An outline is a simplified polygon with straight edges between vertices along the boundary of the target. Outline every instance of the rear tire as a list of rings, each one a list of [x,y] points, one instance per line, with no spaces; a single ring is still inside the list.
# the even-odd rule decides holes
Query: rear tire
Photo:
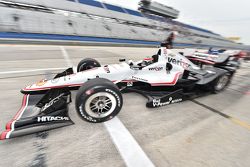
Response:
[[[231,74],[227,72],[227,73],[224,74],[220,76],[212,82],[211,87],[212,92],[214,93],[218,93],[222,91],[230,84],[232,76]]]
[[[79,115],[83,120],[94,123],[104,122],[109,120],[116,116],[120,111],[122,107],[123,103],[123,100],[122,95],[120,91],[116,85],[115,85],[110,81],[106,79],[100,78],[96,78],[86,82],[83,86],[81,86],[77,93],[76,98],[76,102],[75,104],[76,110]]]
[[[78,63],[77,70],[77,72],[79,72],[91,69],[96,67],[100,67],[101,66],[99,62],[97,60],[90,58],[86,58],[82,60]]]

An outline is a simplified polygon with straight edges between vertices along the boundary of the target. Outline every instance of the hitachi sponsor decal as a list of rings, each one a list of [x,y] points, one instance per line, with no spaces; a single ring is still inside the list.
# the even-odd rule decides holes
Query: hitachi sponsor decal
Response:
[[[170,97],[168,101],[164,102],[161,102],[161,99],[153,99],[153,107],[158,107],[171,104],[180,102],[183,100],[181,98],[177,99],[172,100],[174,99],[171,97]]]
[[[41,117],[37,117],[37,122],[43,122],[58,121],[68,121],[69,119],[69,117],[54,116],[43,116]]]
[[[191,65],[183,61],[182,59],[178,60],[174,58],[170,57],[167,57],[168,62],[172,64],[175,64],[181,66],[185,69],[187,69],[190,65],[191,67]]]

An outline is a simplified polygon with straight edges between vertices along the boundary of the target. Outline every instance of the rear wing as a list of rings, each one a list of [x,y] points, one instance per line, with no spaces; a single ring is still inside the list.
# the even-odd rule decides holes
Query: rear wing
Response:
[[[210,54],[204,51],[198,51],[194,49],[190,50],[185,50],[183,53],[183,55],[193,62],[196,62],[195,65],[198,61],[198,63],[214,65],[215,64],[224,64],[233,59],[238,61],[239,57],[240,58],[239,54],[240,56],[241,51],[237,50],[228,50],[222,53],[214,54]]]

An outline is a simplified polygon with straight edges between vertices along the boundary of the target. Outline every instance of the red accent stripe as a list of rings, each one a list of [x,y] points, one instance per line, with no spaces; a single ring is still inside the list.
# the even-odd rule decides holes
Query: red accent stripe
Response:
[[[145,61],[149,61],[153,60],[153,58],[144,58]]]
[[[16,120],[17,120],[21,113],[22,113],[26,106],[27,100],[27,96],[29,95],[24,95],[23,97],[21,109],[20,107],[19,111],[15,114],[14,118],[9,121],[6,125],[6,129],[5,131],[1,133],[0,140],[2,140],[6,139],[6,137],[7,133],[11,131],[12,130],[11,126],[12,128],[12,123]]]
[[[13,119],[11,119],[6,125],[6,130],[11,130],[11,126],[13,121],[15,120]]]
[[[168,82],[156,83],[151,83],[152,86],[167,85],[175,85],[177,81],[179,78],[179,76],[183,73],[180,72],[176,74],[175,75],[175,76],[172,82]]]
[[[0,138],[0,140],[2,140],[6,139],[6,136],[9,131],[5,130],[7,131],[2,132]]]

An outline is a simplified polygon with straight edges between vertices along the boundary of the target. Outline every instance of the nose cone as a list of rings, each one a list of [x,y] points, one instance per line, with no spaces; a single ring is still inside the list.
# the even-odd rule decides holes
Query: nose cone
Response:
[[[40,81],[39,81],[36,83],[28,86],[22,89],[21,92],[26,94],[27,93],[34,91],[46,90],[50,89],[50,87],[46,85],[48,85],[48,80],[44,79]]]
[[[74,80],[73,76],[68,75],[70,76],[59,77],[61,78],[56,78],[51,80],[47,80],[45,79],[33,84],[26,87],[21,90],[22,93],[26,94],[42,92],[52,89],[55,89],[67,87],[78,87],[82,85],[84,83],[75,83]]]

